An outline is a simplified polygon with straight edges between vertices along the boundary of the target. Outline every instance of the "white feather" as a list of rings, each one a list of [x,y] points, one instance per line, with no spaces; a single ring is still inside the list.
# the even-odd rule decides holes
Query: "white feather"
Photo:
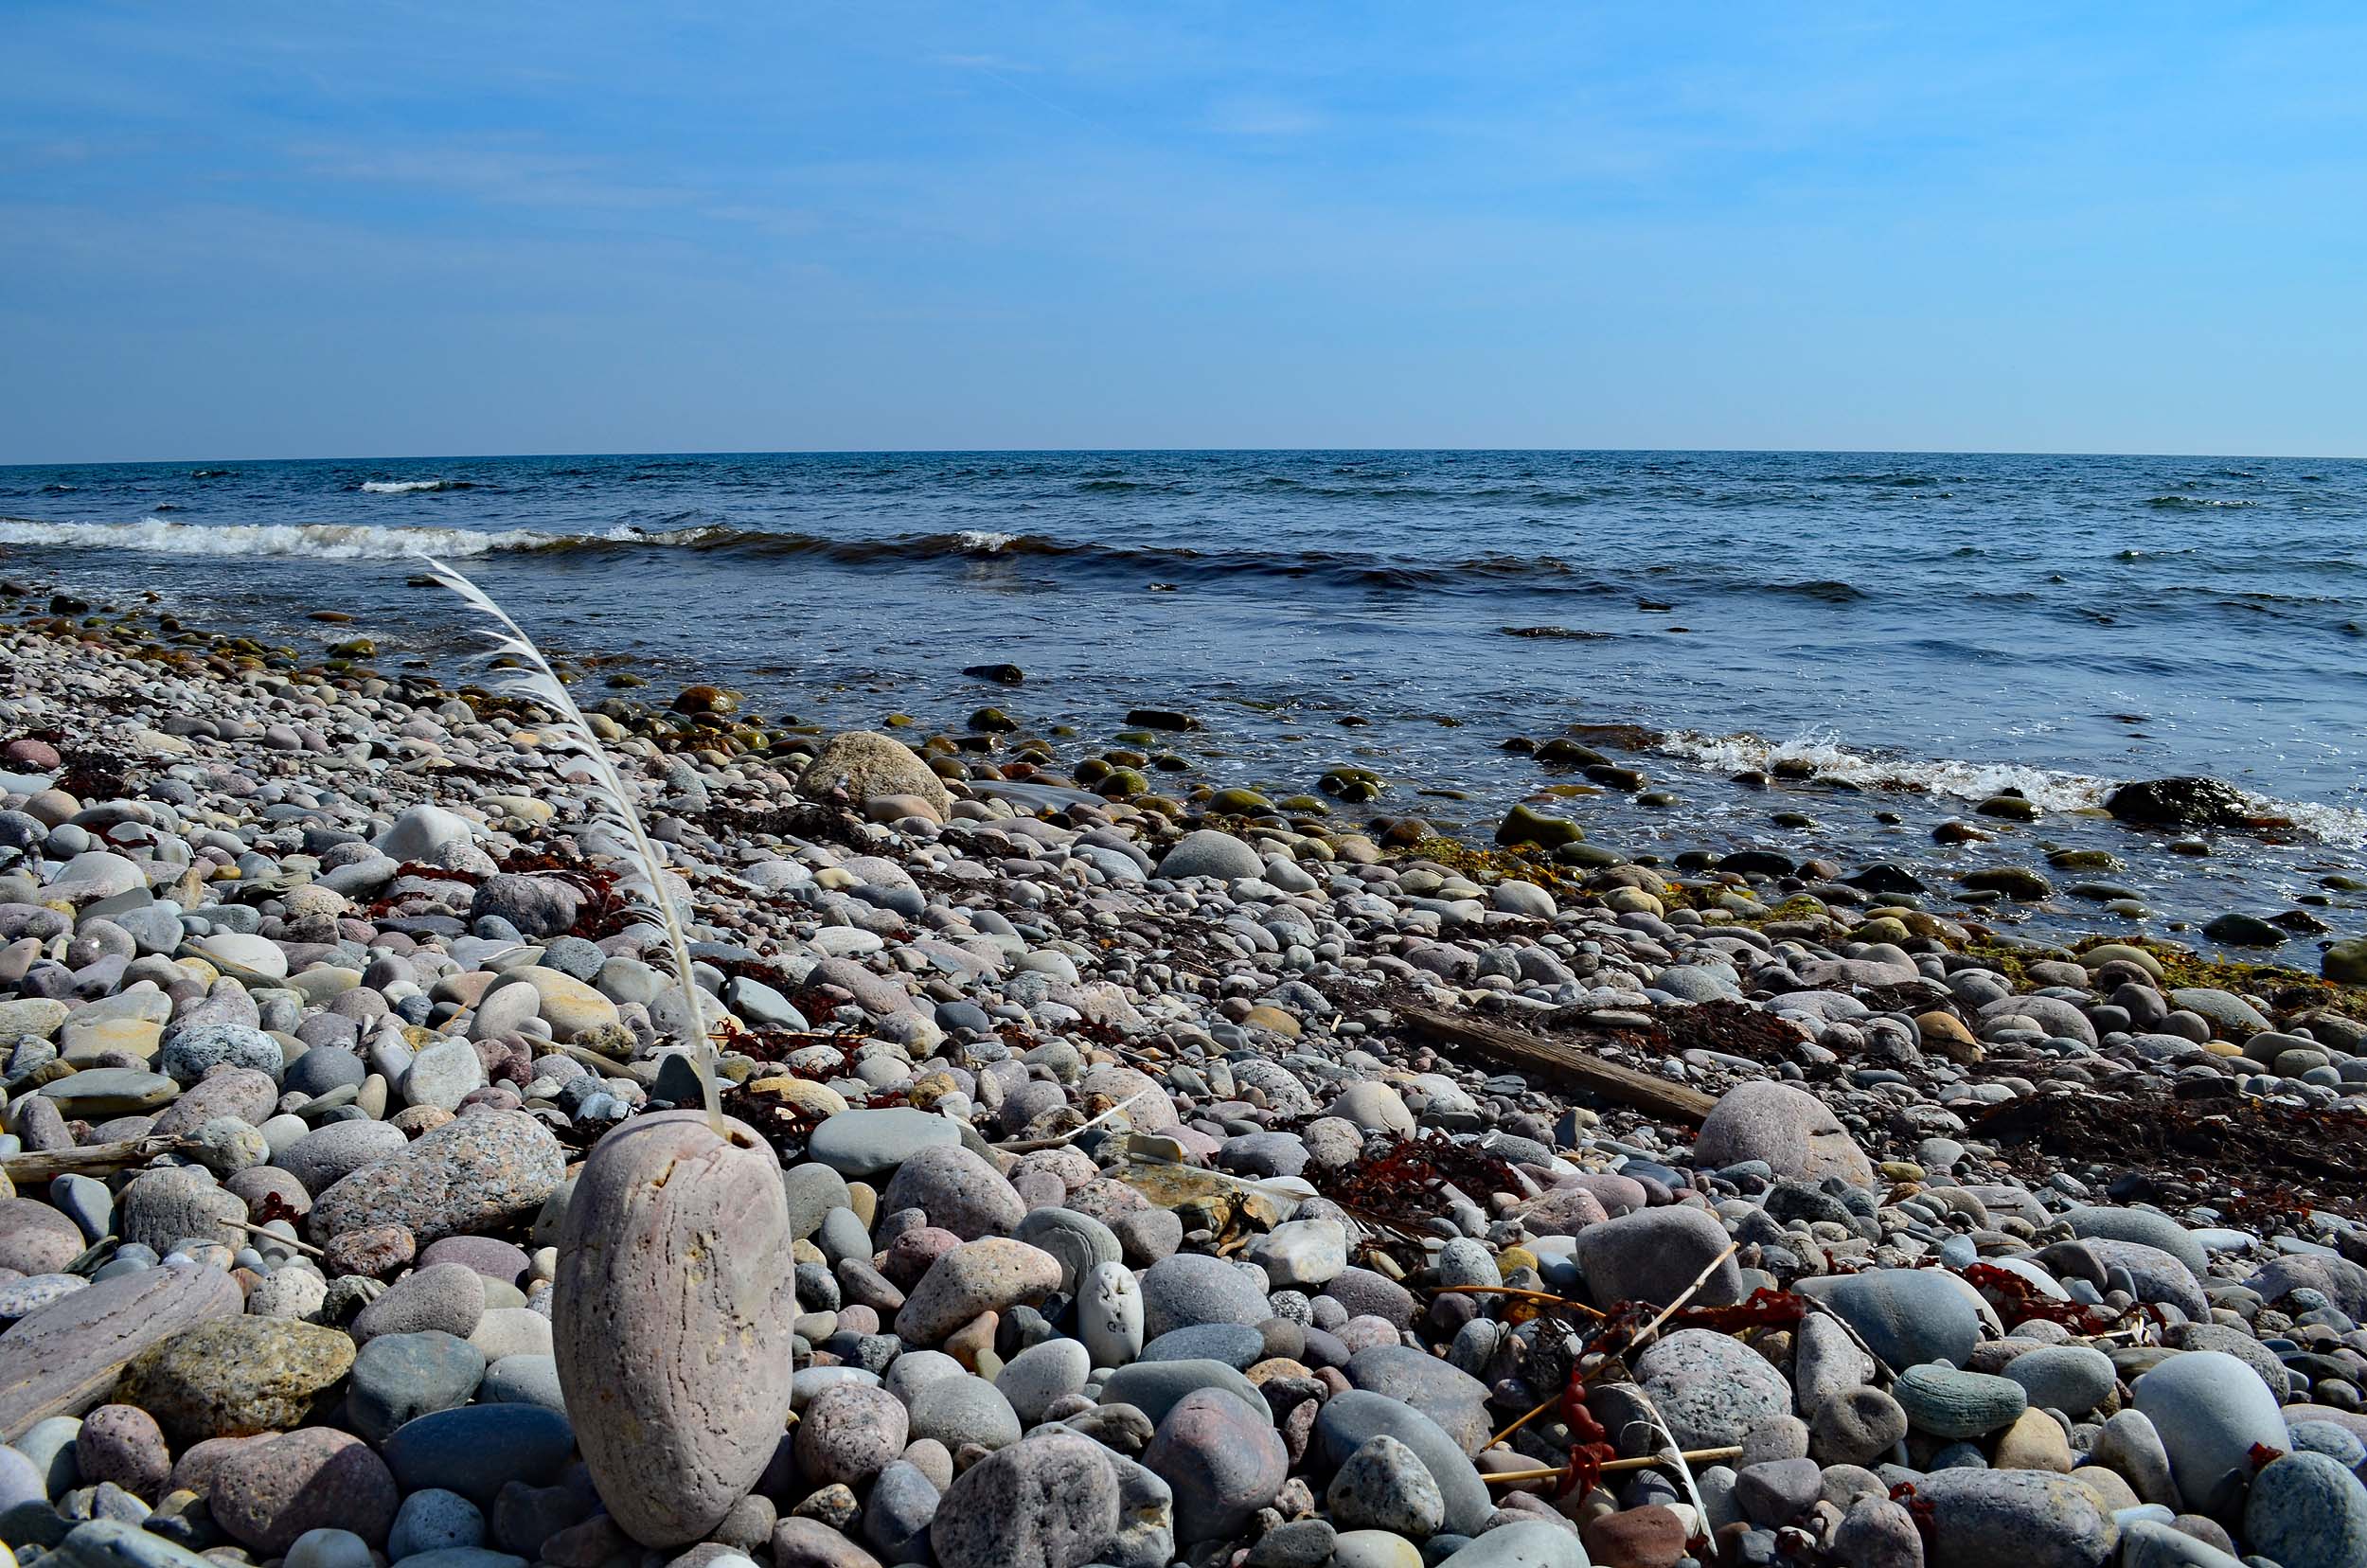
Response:
[[[590,828],[610,829],[608,847],[621,864],[619,889],[650,913],[664,933],[682,996],[683,1042],[699,1074],[705,1111],[719,1136],[723,1135],[712,1042],[700,1027],[702,1014],[693,992],[695,978],[687,943],[673,900],[667,893],[660,856],[643,825],[632,792],[546,658],[514,619],[469,579],[436,558],[418,555],[428,571],[485,618],[484,632],[493,654],[516,660],[516,667],[493,670],[494,684],[506,693],[533,702],[555,716],[547,731],[561,747],[580,756],[593,776],[582,787],[594,810]]]

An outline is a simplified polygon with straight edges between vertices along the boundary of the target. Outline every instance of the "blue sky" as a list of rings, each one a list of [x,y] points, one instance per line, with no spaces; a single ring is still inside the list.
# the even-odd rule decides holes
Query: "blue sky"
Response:
[[[9,3],[0,27],[0,461],[596,451],[1148,446],[1787,447],[2367,454],[2367,19],[2355,6],[1002,4],[197,3]]]

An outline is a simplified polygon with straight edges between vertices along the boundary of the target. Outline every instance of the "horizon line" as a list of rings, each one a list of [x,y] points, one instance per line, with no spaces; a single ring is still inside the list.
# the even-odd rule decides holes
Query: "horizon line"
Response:
[[[575,458],[676,458],[1006,456],[1223,455],[1232,454],[1346,454],[1375,456],[1428,454],[1589,455],[1733,455],[1898,457],[2056,457],[2352,463],[2367,460],[2367,454],[2194,451],[2114,452],[2065,449],[1675,446],[1348,446],[1317,444],[1263,446],[995,446],[596,450],[531,452],[501,451],[362,454],[116,457],[0,462],[0,470],[151,467],[187,463],[311,463],[326,464],[467,462]]]

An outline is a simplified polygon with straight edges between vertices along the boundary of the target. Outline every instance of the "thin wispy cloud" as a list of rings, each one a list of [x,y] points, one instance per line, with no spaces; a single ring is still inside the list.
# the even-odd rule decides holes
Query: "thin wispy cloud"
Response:
[[[1031,74],[1041,70],[1038,65],[989,53],[934,53],[927,57],[929,63],[949,69],[996,72],[1013,74]]]
[[[1245,98],[1225,99],[1211,106],[1204,122],[1209,130],[1227,135],[1261,137],[1289,137],[1305,135],[1323,128],[1324,116],[1307,107],[1276,99]]]
[[[547,448],[632,386],[650,446],[1289,443],[1361,430],[1372,441],[2344,451],[2367,429],[2367,300],[2344,262],[2367,245],[2366,19],[2326,0],[2251,13],[2077,11],[2007,0],[1984,12],[1908,12],[1836,0],[1674,15],[1621,8],[1018,4],[659,9],[621,4],[335,8],[259,0],[232,11],[40,6],[15,13],[0,72],[0,358],[43,373],[0,383],[0,460],[172,451],[187,419],[243,451],[451,449],[466,409],[471,450]]]

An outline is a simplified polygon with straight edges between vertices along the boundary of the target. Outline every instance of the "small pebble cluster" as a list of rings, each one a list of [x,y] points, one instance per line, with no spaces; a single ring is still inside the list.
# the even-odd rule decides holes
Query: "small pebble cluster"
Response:
[[[1412,853],[1356,833],[1213,815],[1196,824],[1052,784],[999,784],[863,731],[734,756],[650,710],[598,721],[666,850],[731,1114],[781,1174],[795,1304],[767,1370],[791,1374],[787,1430],[751,1434],[721,1416],[652,1434],[632,1496],[601,1496],[585,1463],[595,1379],[561,1376],[552,1318],[581,1159],[605,1137],[701,1099],[654,927],[612,908],[579,765],[514,704],[283,661],[157,659],[96,633],[1,630],[0,767],[0,1540],[27,1567],[285,1568],[1642,1568],[1792,1563],[1870,1568],[2355,1568],[2367,1561],[2367,1243],[2355,1178],[2287,1202],[1981,1135],[1990,1112],[2066,1096],[2236,1105],[2284,1116],[2356,1117],[2367,1094],[2367,1039],[2355,989],[2273,996],[2170,983],[2157,950],[2125,943],[1997,953],[1959,923],[1842,880],[1732,874],[1725,904],[1686,901],[1653,866]],[[1409,1024],[1429,1009],[1571,1043],[1707,1106],[1699,1119],[1527,1077]],[[628,1522],[684,1516],[687,1470],[755,1444],[762,1474],[696,1541]],[[635,1329],[623,1314],[610,1354],[696,1387],[708,1348]]]

